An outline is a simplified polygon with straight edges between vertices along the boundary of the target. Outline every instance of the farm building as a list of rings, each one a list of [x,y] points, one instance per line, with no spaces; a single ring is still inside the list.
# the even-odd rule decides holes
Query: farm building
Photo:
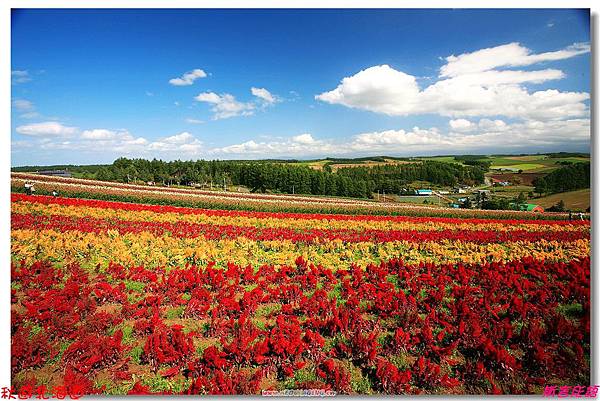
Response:
[[[501,180],[496,178],[491,177],[492,185],[497,186],[509,186],[510,184],[510,182],[505,180]]]
[[[545,211],[544,210],[541,206],[533,204],[518,204],[520,205],[516,205],[516,208],[521,211],[525,211],[538,213],[542,213]],[[515,206],[514,204],[511,204],[511,206]]]
[[[432,194],[432,190],[430,189],[417,189],[416,191],[415,189],[415,194],[421,196],[431,196]]]
[[[67,170],[43,170],[41,171],[37,171],[37,174],[49,176],[56,176],[69,178],[71,177],[71,173]]]
[[[498,166],[499,167],[493,166],[489,168],[492,170],[502,171],[513,172],[519,172],[519,169],[511,167],[507,167],[503,166],[502,167]]]
[[[535,212],[540,213],[544,212],[544,210],[541,206],[533,204],[525,204],[525,210],[531,212]]]

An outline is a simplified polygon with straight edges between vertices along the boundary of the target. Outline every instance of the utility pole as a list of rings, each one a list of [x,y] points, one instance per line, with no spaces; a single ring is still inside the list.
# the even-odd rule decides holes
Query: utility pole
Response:
[[[224,191],[226,191],[226,180],[225,182],[226,178],[224,176],[223,178],[223,183]]]
[[[292,187],[292,193],[295,194],[295,188],[293,184]]]

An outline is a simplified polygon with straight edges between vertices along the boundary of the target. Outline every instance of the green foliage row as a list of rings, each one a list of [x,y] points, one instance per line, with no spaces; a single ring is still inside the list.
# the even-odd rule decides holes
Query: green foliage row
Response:
[[[420,163],[393,165],[381,165],[369,167],[350,167],[338,169],[337,174],[350,178],[355,183],[363,182],[372,193],[376,191],[384,191],[388,193],[401,193],[411,183],[417,181],[425,181],[434,185],[445,186],[453,186],[459,184],[473,185],[483,183],[485,170],[480,166],[462,166],[458,164],[433,161],[424,161]]]
[[[111,165],[100,168],[95,174],[95,178],[101,180],[127,182],[132,180],[153,181],[159,183],[184,185],[197,184],[215,186],[243,185],[255,192],[265,192],[307,194],[364,198],[370,198],[374,192],[400,193],[407,184],[416,181],[426,181],[436,185],[449,186],[461,183],[472,184],[483,182],[486,169],[482,164],[469,166],[433,161],[424,161],[420,163],[343,168],[334,173],[328,165],[322,171],[313,169],[304,164],[286,163],[276,163],[265,161],[178,161],[166,162],[159,160],[131,159],[119,158]]]
[[[576,163],[564,166],[554,171],[543,177],[538,178],[532,182],[535,187],[535,192],[541,194],[554,193],[558,193],[577,190],[586,188],[590,188],[590,178],[591,172],[590,167],[590,163],[585,163]]]

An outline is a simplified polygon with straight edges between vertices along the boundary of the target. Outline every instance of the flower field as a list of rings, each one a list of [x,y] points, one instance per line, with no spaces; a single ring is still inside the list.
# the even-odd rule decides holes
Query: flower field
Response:
[[[148,203],[225,210],[268,211],[337,214],[352,214],[449,217],[466,218],[476,217],[498,219],[566,219],[568,215],[564,213],[548,213],[542,216],[538,213],[503,210],[472,210],[388,202],[377,202],[369,200],[307,196],[225,192],[167,187],[159,187],[73,178],[67,178],[24,173],[11,173],[11,188],[13,192],[23,192],[25,182],[34,183],[39,194],[49,194],[54,190],[75,198],[126,201],[136,203]]]
[[[327,389],[346,394],[537,394],[547,385],[571,385],[589,383],[590,305],[590,221],[568,221],[523,213],[424,216],[421,212],[394,215],[390,213],[360,214],[370,202],[361,202],[353,214],[284,211],[280,208],[200,208],[24,194],[11,194],[12,311],[12,372],[14,385],[77,387],[85,393],[259,394],[263,390],[300,389]],[[310,203],[308,199],[247,195],[251,202]],[[53,179],[48,188],[60,185],[63,193],[72,185],[93,193],[88,184]],[[351,201],[322,201],[337,207],[355,207]],[[115,186],[110,192],[145,190]]]

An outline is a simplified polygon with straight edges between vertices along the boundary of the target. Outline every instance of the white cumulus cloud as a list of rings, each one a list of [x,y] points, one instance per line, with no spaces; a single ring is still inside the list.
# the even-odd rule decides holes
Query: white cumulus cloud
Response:
[[[405,149],[405,147],[412,147],[416,145],[428,146],[432,145],[437,146],[442,146],[449,143],[444,137],[436,128],[428,129],[422,129],[415,127],[410,131],[406,131],[402,129],[398,130],[389,130],[377,132],[373,132],[356,135],[348,147],[356,151],[363,151],[368,149],[373,150],[378,150]]]
[[[316,143],[316,142],[312,135],[308,133],[304,133],[306,134],[302,134],[292,137],[292,141],[297,143],[306,144],[312,144]]]
[[[252,87],[251,90],[252,95],[256,96],[257,97],[263,101],[268,104],[272,104],[277,102],[278,100],[277,98],[266,89],[264,88],[260,88]]]
[[[477,125],[468,120],[464,119],[457,119],[455,120],[451,120],[450,119],[449,124],[452,130],[460,132],[467,132],[472,130],[476,128],[478,126]]]
[[[441,67],[440,72],[440,76],[445,77],[451,77],[471,73],[491,70],[500,67],[516,67],[532,65],[540,62],[561,60],[573,57],[582,54],[590,52],[590,45],[587,43],[576,43],[561,50],[536,54],[531,54],[531,50],[515,42],[507,44],[479,50],[474,52],[462,54],[458,56],[453,55],[446,57],[447,64]]]
[[[591,131],[589,119],[573,119],[544,121],[532,120],[510,123],[500,119],[490,119],[484,118],[477,121],[458,119],[448,121],[449,130],[441,130],[435,127],[425,128],[414,127],[410,129],[393,129],[360,133],[345,139],[319,139],[309,133],[283,138],[275,138],[268,140],[253,139],[240,143],[208,150],[209,154],[230,157],[238,156],[243,158],[298,157],[345,155],[350,156],[363,156],[377,154],[408,156],[442,154],[517,152],[550,151],[569,149],[585,148],[589,146]]]
[[[84,130],[81,135],[81,139],[98,140],[106,140],[115,138],[117,135],[115,131],[104,129],[94,129],[90,130]]]
[[[124,129],[115,130],[101,129],[92,129],[83,131],[80,136],[79,141],[72,143],[71,148],[83,151],[92,152],[101,148],[104,151],[108,151],[131,155],[132,154],[139,154],[145,151],[149,143],[146,138],[133,136],[130,132]]]
[[[208,103],[212,105],[213,118],[216,120],[229,118],[239,116],[246,116],[254,114],[255,105],[251,103],[238,102],[233,95],[226,93],[219,95],[213,92],[203,92],[194,98],[198,101]]]
[[[447,57],[448,63],[443,67],[438,81],[422,89],[417,82],[416,77],[394,69],[388,65],[372,66],[344,79],[335,89],[320,94],[314,97],[323,102],[395,116],[435,114],[456,118],[467,117],[502,116],[525,119],[560,119],[586,116],[590,113],[585,101],[589,99],[589,92],[564,92],[553,89],[530,91],[524,85],[541,83],[564,78],[564,73],[556,69],[547,69],[527,71],[515,70],[497,70],[493,68],[530,65],[544,61],[560,60],[589,52],[589,45],[577,44],[558,51],[531,55],[529,50],[517,44],[509,44],[462,55]],[[511,56],[500,56],[507,53]]]
[[[163,157],[169,159],[176,159],[185,154],[191,158],[198,157],[203,149],[201,141],[188,132],[184,132],[150,141],[143,137],[135,136],[125,129],[116,129],[96,128],[80,131],[74,127],[67,127],[55,122],[39,124],[33,124],[17,127],[16,132],[33,137],[23,140],[17,139],[12,141],[13,149],[18,150],[31,149],[35,152],[46,152],[59,150],[76,152],[98,156],[109,154],[116,158],[120,156],[153,158],[151,157]]]
[[[234,155],[250,155],[256,158],[263,158],[275,156],[284,157],[318,155],[329,153],[335,153],[335,149],[332,145],[331,141],[317,140],[310,133],[306,133],[286,138],[279,138],[269,141],[259,141],[251,140],[238,144],[230,145],[225,147],[212,149],[209,153],[216,154],[222,154],[227,156]]]
[[[490,132],[500,132],[510,130],[511,126],[502,120],[497,119],[495,120],[485,119],[481,119],[478,124],[478,128],[483,131]]]
[[[188,86],[193,84],[196,79],[206,77],[207,75],[205,71],[201,69],[194,69],[194,70],[184,73],[181,77],[170,79],[169,82],[171,85],[178,86]]]
[[[189,154],[198,154],[202,148],[202,142],[188,132],[183,132],[178,134],[166,137],[156,141],[151,142],[148,147],[148,151],[169,152],[171,153],[178,152]]]
[[[416,127],[409,131],[403,129],[364,133],[356,135],[347,143],[339,144],[338,148],[346,150],[355,154],[370,154],[377,153],[407,155],[446,153],[450,150],[454,153],[469,152],[528,151],[535,149],[572,147],[577,146],[583,147],[589,145],[590,135],[590,123],[588,119],[581,119],[550,121],[545,122],[533,120],[509,124],[501,120],[481,119],[478,123],[472,122],[467,126],[464,120],[458,123],[458,127],[469,127],[461,132],[455,129],[451,132],[442,132],[436,128],[422,129]],[[455,125],[457,120],[453,120]]]
[[[22,135],[31,136],[61,136],[59,137],[68,136],[74,134],[79,130],[75,127],[66,126],[58,122],[52,121],[47,122],[37,123],[18,126],[15,131]]]
[[[415,77],[396,70],[387,65],[381,65],[365,69],[350,77],[344,78],[339,86],[333,90],[316,96],[316,99],[333,104],[341,104],[348,107],[363,109],[375,112],[393,115],[408,114],[415,109],[415,103],[419,96],[420,90],[416,81]]]

